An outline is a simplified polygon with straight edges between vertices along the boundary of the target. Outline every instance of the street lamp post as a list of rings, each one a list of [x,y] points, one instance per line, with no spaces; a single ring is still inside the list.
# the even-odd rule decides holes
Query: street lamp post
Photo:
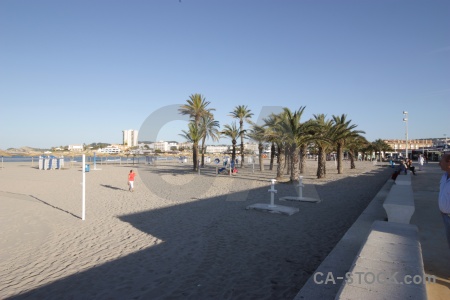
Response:
[[[405,155],[406,157],[404,158],[408,158],[408,113],[407,111],[403,111],[403,115],[404,115],[403,121],[405,122],[406,128],[406,140],[405,151]]]

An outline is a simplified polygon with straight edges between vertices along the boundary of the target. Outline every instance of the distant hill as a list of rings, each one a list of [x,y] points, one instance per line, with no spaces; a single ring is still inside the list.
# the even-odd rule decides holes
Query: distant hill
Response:
[[[35,152],[43,152],[48,150],[50,149],[31,148],[33,147],[23,146],[25,147],[15,148],[8,148],[5,152],[12,154],[23,154]]]
[[[11,154],[5,151],[1,150],[0,151],[0,156],[10,156]]]

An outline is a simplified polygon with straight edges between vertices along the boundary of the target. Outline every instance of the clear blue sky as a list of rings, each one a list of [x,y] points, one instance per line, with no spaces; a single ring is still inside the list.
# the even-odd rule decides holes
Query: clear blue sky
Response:
[[[364,131],[369,142],[378,139],[405,139],[402,110],[409,111],[409,137],[413,139],[450,135],[450,1],[417,0],[292,1],[237,1],[194,0],[110,1],[46,1],[0,0],[0,149],[25,146],[44,147],[93,142],[122,143],[121,131],[125,129],[137,129],[152,112],[167,105],[182,103],[193,93],[202,93],[216,110],[215,117],[223,124],[233,122],[228,115],[236,105],[247,105],[258,116],[262,106],[284,106],[293,109],[305,106],[304,121],[321,112],[329,116],[345,114]],[[174,120],[162,128],[157,139],[183,141],[179,134],[186,123]]]

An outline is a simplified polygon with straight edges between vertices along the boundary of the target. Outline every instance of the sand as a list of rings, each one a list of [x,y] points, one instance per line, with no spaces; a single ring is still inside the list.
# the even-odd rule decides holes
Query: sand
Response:
[[[99,170],[86,173],[86,221],[81,221],[81,187],[82,173],[80,164],[65,170],[41,171],[26,163],[6,163],[0,173],[0,298],[23,299],[292,299],[389,178],[391,171],[388,167],[375,165],[371,162],[356,162],[357,170],[349,170],[349,162],[344,162],[344,174],[337,174],[334,162],[327,162],[327,179],[315,179],[316,161],[308,161],[304,181],[303,196],[321,198],[321,203],[276,201],[276,204],[300,208],[298,213],[291,216],[245,209],[249,204],[270,202],[269,180],[274,177],[275,171],[253,172],[251,166],[240,170],[236,176],[215,175],[216,166],[210,165],[201,170],[201,175],[191,172],[190,165],[165,162],[154,166],[96,165]],[[275,187],[278,192],[276,197],[296,196],[296,187],[290,184],[277,183]],[[132,167],[137,173],[134,193],[127,190],[127,174]]]

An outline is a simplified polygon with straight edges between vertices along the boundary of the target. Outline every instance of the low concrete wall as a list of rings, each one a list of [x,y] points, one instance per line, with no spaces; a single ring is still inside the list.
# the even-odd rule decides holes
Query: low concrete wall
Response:
[[[411,172],[407,171],[409,172],[406,174],[399,174],[397,177],[395,181],[396,185],[407,185],[411,186]]]
[[[345,281],[335,298],[338,299],[427,299],[425,280],[425,276],[422,259],[422,255],[417,226],[409,224],[394,223],[379,221],[374,221],[371,232],[355,260],[349,273],[352,280]]]
[[[368,287],[354,286],[348,288],[343,297],[340,296],[346,284],[345,280],[350,270],[357,272],[370,272],[374,274],[384,271],[399,270],[395,278],[408,275],[415,276],[424,276],[421,248],[416,226],[408,224],[414,212],[414,198],[411,183],[411,175],[407,175],[399,175],[400,181],[396,182],[388,180],[366,209],[339,242],[308,280],[296,296],[294,300],[307,299],[409,299],[426,299],[426,290],[425,285],[412,285],[403,290],[403,285],[389,285],[381,284]],[[390,215],[388,223],[384,221],[388,210]],[[368,233],[372,234],[369,242]],[[383,208],[385,203],[388,209]],[[360,257],[360,261],[356,263]]]
[[[323,300],[330,299],[334,299],[343,281],[340,277],[344,278],[345,275],[351,267],[353,262],[366,238],[371,230],[371,226],[375,220],[385,220],[386,213],[382,205],[390,190],[394,183],[393,181],[389,180],[385,184],[380,190],[368,206],[342,238],[307,281],[294,299],[296,300],[313,299],[319,299]],[[327,274],[333,274],[335,281],[324,282]]]
[[[388,217],[388,221],[391,222],[409,224],[412,216],[415,210],[413,190],[411,185],[393,185],[383,205]]]

